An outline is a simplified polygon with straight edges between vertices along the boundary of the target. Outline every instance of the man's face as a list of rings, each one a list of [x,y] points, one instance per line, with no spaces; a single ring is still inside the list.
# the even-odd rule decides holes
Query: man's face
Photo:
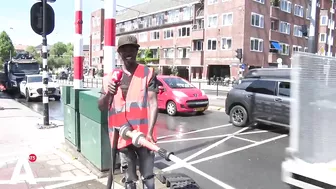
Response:
[[[136,63],[136,59],[138,51],[138,48],[136,46],[130,45],[125,45],[121,47],[118,50],[118,52],[125,65],[128,66],[132,64]]]

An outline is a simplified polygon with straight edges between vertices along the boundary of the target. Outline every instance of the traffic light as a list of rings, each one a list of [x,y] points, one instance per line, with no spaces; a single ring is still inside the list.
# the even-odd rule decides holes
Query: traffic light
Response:
[[[242,57],[243,59],[242,49],[240,48],[241,49],[237,49],[236,52],[236,56],[241,62]]]

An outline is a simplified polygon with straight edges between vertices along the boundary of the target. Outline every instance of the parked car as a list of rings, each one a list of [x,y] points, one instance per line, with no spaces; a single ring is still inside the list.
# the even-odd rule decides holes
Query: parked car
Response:
[[[25,97],[26,101],[31,101],[31,99],[42,98],[43,96],[43,80],[42,75],[26,75],[20,85],[20,93]],[[53,97],[56,101],[59,101],[61,97],[60,86],[50,78],[49,77],[48,84],[48,93],[49,97]]]
[[[158,101],[158,105],[159,109],[166,110],[169,115],[173,116],[180,112],[188,113],[195,112],[198,114],[202,114],[208,108],[209,102],[207,95],[204,92],[197,88],[185,79],[175,76],[158,75],[160,76],[157,76],[159,84]]]
[[[235,126],[242,127],[247,126],[252,123],[261,123],[281,126],[288,127],[290,122],[290,69],[287,68],[283,69],[262,68],[264,69],[255,69],[250,71],[244,78],[241,83],[233,87],[233,89],[228,92],[226,100],[225,110],[227,115],[229,115],[231,123]]]

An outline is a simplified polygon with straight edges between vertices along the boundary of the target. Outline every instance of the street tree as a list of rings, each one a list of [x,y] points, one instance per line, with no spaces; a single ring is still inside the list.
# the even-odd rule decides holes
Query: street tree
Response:
[[[33,46],[27,46],[27,48],[25,49],[31,56],[32,54],[34,58],[37,58],[41,55],[35,50],[37,49]]]
[[[14,46],[10,38],[6,32],[4,31],[0,33],[0,58],[3,60],[7,60],[11,57],[9,56],[15,56],[16,52],[15,51]]]
[[[67,45],[61,42],[59,42],[55,43],[51,48],[50,51],[50,55],[59,57],[65,54],[67,51],[68,50]]]

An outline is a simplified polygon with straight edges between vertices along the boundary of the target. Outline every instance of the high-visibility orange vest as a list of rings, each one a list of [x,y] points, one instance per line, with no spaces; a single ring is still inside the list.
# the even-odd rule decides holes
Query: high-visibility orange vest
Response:
[[[153,75],[153,70],[143,65],[139,64],[131,80],[127,94],[126,99],[123,97],[121,88],[119,87],[117,93],[114,97],[113,102],[109,110],[108,120],[109,132],[111,147],[112,145],[112,138],[113,134],[112,129],[114,127],[120,127],[125,125],[132,126],[133,130],[136,130],[143,133],[143,134],[147,135],[149,127],[149,103],[147,98],[148,96],[148,85]],[[121,149],[131,144],[133,140],[125,140],[119,137],[117,149]],[[107,94],[108,88],[108,84],[112,79],[112,73],[111,73],[104,76],[103,83],[104,90]],[[156,131],[154,127],[153,136],[154,140],[157,140]]]

